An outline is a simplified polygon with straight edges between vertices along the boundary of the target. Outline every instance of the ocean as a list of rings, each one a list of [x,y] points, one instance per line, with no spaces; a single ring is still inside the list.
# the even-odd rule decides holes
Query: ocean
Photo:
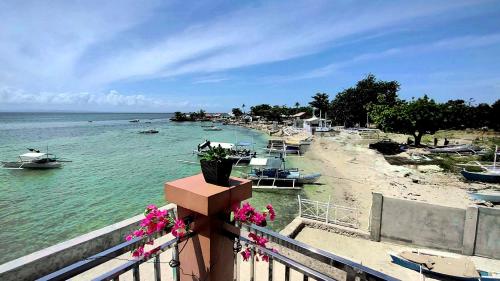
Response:
[[[35,148],[45,152],[46,150],[72,162],[65,163],[61,169],[43,170],[12,170],[0,169],[0,250],[0,264],[19,257],[141,213],[147,204],[166,205],[162,188],[166,182],[201,172],[198,164],[183,163],[179,161],[197,162],[198,158],[191,153],[204,139],[224,142],[253,141],[256,149],[261,151],[268,139],[262,133],[238,127],[223,126],[223,131],[208,132],[203,130],[200,123],[177,123],[169,121],[171,114],[99,113],[0,113],[0,161],[15,161],[18,155],[28,152],[27,148]],[[269,225],[273,230],[280,230],[297,215],[297,192],[285,193],[254,192],[251,202],[259,208],[264,208],[267,203],[273,203],[277,212],[277,221]],[[138,134],[138,131],[153,128],[159,130],[158,134]],[[140,123],[129,123],[133,119],[140,119]],[[232,174],[238,175],[238,170]]]

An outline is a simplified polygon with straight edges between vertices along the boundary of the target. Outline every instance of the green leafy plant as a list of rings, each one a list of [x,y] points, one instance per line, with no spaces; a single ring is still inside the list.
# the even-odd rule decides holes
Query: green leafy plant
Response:
[[[210,147],[210,149],[203,154],[202,159],[202,160],[209,161],[217,161],[219,162],[223,160],[223,159],[227,159],[228,155],[228,153],[227,149],[223,148],[220,145],[216,147]]]

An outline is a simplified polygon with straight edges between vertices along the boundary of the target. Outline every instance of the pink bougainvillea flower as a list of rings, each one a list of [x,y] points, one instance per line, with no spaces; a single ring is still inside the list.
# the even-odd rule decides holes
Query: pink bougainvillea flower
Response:
[[[241,254],[243,258],[244,261],[248,261],[249,260],[251,256],[251,252],[249,248],[247,248],[242,252],[241,253]]]
[[[135,237],[142,237],[144,235],[144,231],[141,229],[134,231],[133,234]]]
[[[130,234],[125,237],[126,241],[128,241],[132,240],[133,236],[134,235]]]
[[[275,211],[272,205],[270,204],[269,203],[266,207],[266,208],[268,211],[270,216],[270,220],[273,221],[274,221],[275,217],[276,216]]]
[[[251,218],[250,219],[251,222],[259,226],[265,226],[266,224],[266,217],[262,214],[258,212],[254,212]]]
[[[163,231],[163,230],[165,227],[166,223],[164,221],[160,221],[156,226],[156,231],[158,232]]]
[[[140,246],[135,250],[133,251],[132,256],[135,257],[139,257],[143,256],[144,252],[144,246]]]
[[[186,226],[183,220],[177,219],[176,219],[172,228],[171,232],[174,237],[180,238],[184,237],[184,233]]]
[[[266,262],[269,262],[269,256],[264,254],[265,255],[261,255],[262,260]]]

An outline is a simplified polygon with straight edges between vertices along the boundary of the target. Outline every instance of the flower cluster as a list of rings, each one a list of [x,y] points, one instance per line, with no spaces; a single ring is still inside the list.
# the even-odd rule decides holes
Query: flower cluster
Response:
[[[134,231],[124,238],[129,241],[137,237],[142,239],[140,245],[132,251],[132,257],[148,257],[158,251],[158,249],[153,249],[149,251],[145,251],[145,245],[154,245],[154,234],[170,230],[173,235],[178,238],[182,238],[187,232],[187,227],[183,221],[178,219],[174,219],[168,212],[167,210],[161,210],[154,205],[148,205],[144,212],[145,218],[140,223],[140,228]]]
[[[269,214],[269,220],[274,221],[276,215],[274,209],[271,204],[268,204],[265,211],[261,212],[256,211],[255,208],[246,202],[240,207],[237,205],[233,206],[233,217],[236,222],[243,223],[251,223],[260,226],[267,226],[267,217]],[[251,241],[256,245],[267,249],[266,243],[269,242],[267,238],[258,235],[254,233],[250,233],[248,236]],[[247,244],[246,249],[241,252],[244,261],[248,261],[251,257],[251,251]],[[265,261],[269,261],[269,257],[264,253],[258,249],[256,257],[256,260],[259,261],[259,257]],[[275,248],[271,250],[276,251]]]

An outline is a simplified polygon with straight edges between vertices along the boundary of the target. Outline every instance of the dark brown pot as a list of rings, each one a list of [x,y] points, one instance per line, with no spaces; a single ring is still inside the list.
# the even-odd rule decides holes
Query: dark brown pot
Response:
[[[225,159],[221,161],[208,161],[201,158],[200,162],[202,173],[206,182],[209,183],[218,185],[223,186],[229,186],[229,179],[232,169],[232,161],[228,159]]]

